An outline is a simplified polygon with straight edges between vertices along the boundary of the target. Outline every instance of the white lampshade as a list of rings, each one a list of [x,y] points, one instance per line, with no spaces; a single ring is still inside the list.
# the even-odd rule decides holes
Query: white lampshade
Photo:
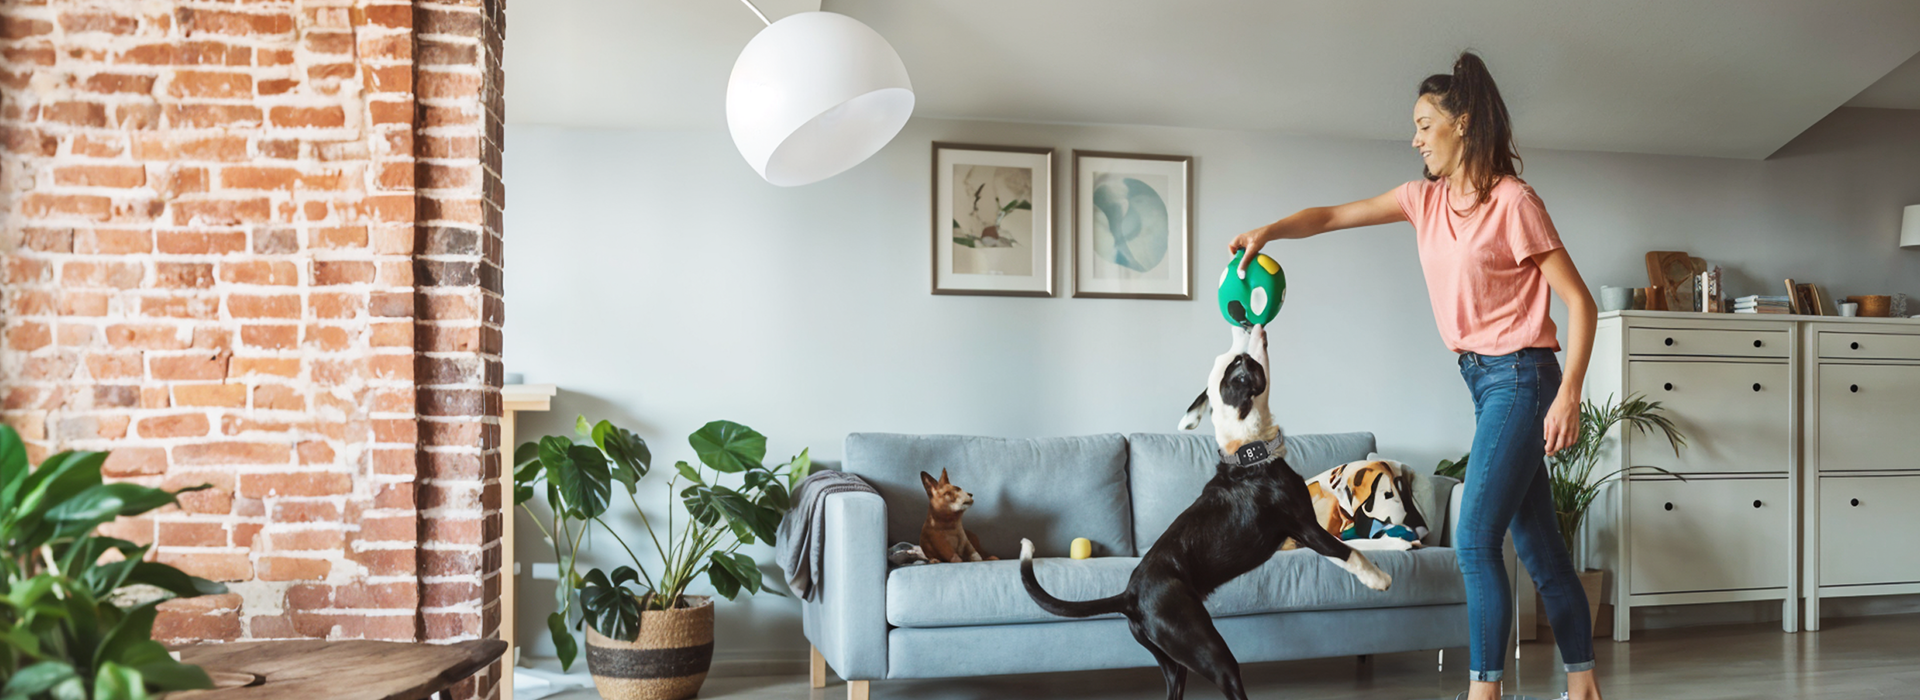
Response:
[[[1920,247],[1920,205],[1912,205],[1905,207],[1904,212],[1900,246],[1905,248]]]
[[[736,61],[729,81],[726,108],[731,135],[740,153],[765,180],[778,186],[797,186],[825,179],[855,166],[879,150],[897,134],[911,115],[915,99],[904,65],[889,43],[870,27],[850,17],[831,12],[807,12],[790,15],[766,27],[748,43]]]

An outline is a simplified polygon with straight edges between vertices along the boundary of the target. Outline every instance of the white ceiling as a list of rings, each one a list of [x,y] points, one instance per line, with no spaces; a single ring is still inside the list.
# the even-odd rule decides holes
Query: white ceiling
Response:
[[[1371,139],[1407,138],[1414,89],[1426,74],[1446,71],[1458,50],[1471,47],[1484,54],[1512,109],[1518,138],[1527,147],[1751,158],[1764,158],[1840,105],[1920,108],[1920,36],[1920,3],[1912,0],[1688,0],[1618,0],[1579,2],[1364,0],[1334,3],[1314,0],[828,0],[759,0],[772,18],[816,7],[849,15],[872,25],[897,48],[915,84],[918,116],[1046,122],[1144,124],[1275,131]],[[738,0],[542,0],[537,11],[515,11],[508,34],[508,118],[515,123],[658,128],[724,128],[724,87],[736,54],[762,25]]]
[[[1846,106],[1901,109],[1920,109],[1920,54],[1918,54],[1848,101]]]

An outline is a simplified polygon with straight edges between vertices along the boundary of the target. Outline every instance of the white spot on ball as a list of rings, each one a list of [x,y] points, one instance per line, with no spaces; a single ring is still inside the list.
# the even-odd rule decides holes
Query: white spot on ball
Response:
[[[1266,308],[1268,299],[1266,291],[1264,287],[1257,287],[1252,290],[1250,301],[1253,314],[1255,316],[1263,314]]]
[[[1223,269],[1221,274],[1220,279],[1218,284],[1223,284],[1227,279],[1230,268],[1228,269]]]

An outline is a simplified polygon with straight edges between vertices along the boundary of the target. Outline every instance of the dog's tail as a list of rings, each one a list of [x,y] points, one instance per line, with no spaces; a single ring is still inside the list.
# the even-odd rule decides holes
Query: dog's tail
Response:
[[[1059,599],[1046,592],[1039,583],[1035,574],[1033,560],[1033,546],[1031,541],[1023,538],[1021,552],[1021,574],[1026,590],[1039,607],[1051,614],[1066,617],[1086,617],[1103,614],[1125,612],[1128,606],[1125,593],[1107,598],[1084,601],[1068,601]]]

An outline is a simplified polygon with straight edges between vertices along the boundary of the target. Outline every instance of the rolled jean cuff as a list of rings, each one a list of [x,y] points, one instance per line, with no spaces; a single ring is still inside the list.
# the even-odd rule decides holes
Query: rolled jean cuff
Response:
[[[1584,662],[1564,664],[1565,672],[1570,673],[1592,670],[1595,666],[1594,660],[1589,660]]]
[[[1497,682],[1501,681],[1504,674],[1504,670],[1494,670],[1490,671],[1470,671],[1470,681],[1477,682]],[[1588,665],[1591,666],[1591,661]]]

